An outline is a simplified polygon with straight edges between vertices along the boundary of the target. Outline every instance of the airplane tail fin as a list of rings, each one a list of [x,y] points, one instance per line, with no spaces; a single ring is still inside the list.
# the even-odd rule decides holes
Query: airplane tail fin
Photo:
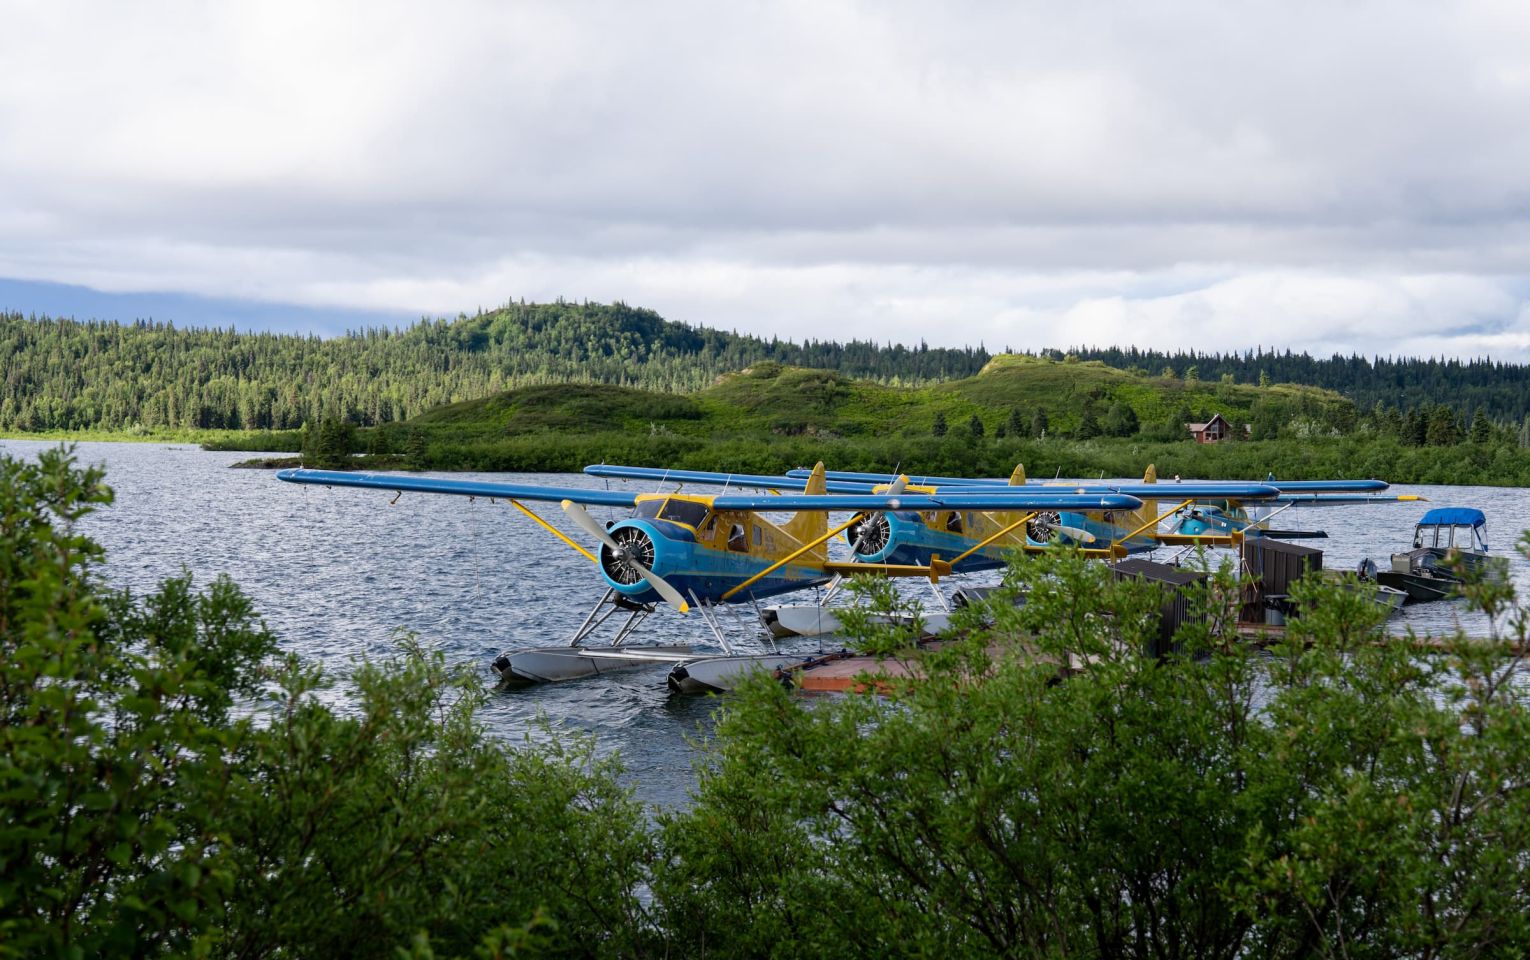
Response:
[[[1023,463],[1018,463],[1011,475],[1008,483],[1012,486],[1026,486],[1027,480],[1024,468]]]
[[[828,521],[827,514],[819,511],[804,511],[798,513],[784,524],[783,529],[800,544],[805,544],[823,535],[828,529]],[[802,492],[807,495],[822,495],[826,493],[825,465],[820,461],[815,466]],[[821,545],[810,553],[822,559],[828,558],[827,545]]]
[[[1157,479],[1156,466],[1149,463],[1144,472],[1142,483],[1156,483]]]

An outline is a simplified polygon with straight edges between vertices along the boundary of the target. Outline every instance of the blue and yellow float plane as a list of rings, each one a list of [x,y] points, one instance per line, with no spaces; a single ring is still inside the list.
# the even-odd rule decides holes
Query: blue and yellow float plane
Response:
[[[827,541],[836,534],[889,511],[947,515],[1003,509],[1010,511],[1132,511],[1143,505],[1134,495],[1111,491],[1077,493],[1056,488],[1027,491],[966,488],[947,493],[906,492],[897,482],[879,494],[861,484],[829,491],[821,463],[807,477],[791,482],[794,495],[639,493],[380,474],[300,469],[279,471],[277,477],[286,482],[393,491],[444,494],[506,501],[597,565],[607,590],[565,649],[542,647],[512,652],[496,660],[496,670],[505,682],[533,682],[586,676],[656,662],[676,662],[696,656],[691,647],[678,645],[636,647],[625,642],[661,601],[682,613],[694,609],[702,613],[724,650],[730,645],[709,611],[714,605],[747,602],[819,585],[840,574],[867,572],[938,579],[966,559],[958,550],[947,560],[932,552],[919,563],[883,562],[840,563],[829,559]],[[567,516],[599,545],[594,554],[526,507],[522,501],[559,503]],[[584,640],[618,610],[630,614],[609,647],[584,647]],[[587,504],[633,509],[632,517],[606,526],[587,513]],[[827,513],[852,513],[851,519],[831,528]],[[793,515],[780,523],[765,518],[764,513]],[[673,471],[662,479],[680,479]]]
[[[1208,545],[1217,545],[1210,538],[1265,536],[1283,539],[1327,538],[1326,532],[1273,528],[1270,519],[1292,507],[1304,508],[1425,501],[1418,495],[1385,493],[1390,484],[1379,479],[1345,479],[1302,481],[1278,481],[1272,475],[1260,483],[1279,492],[1273,497],[1250,498],[1237,496],[1204,495],[1200,481],[1164,483],[1165,496],[1143,496],[1147,499],[1175,500],[1178,493],[1189,499],[1164,515],[1165,529],[1161,542],[1167,545],[1177,542],[1168,538],[1197,537]],[[1110,489],[1131,492],[1134,488],[1129,481],[1087,480],[1027,481],[1022,464],[1007,478],[918,477],[907,480],[911,488],[947,492],[964,487],[1006,488],[1023,487],[1028,490],[1046,487],[1086,490]],[[864,484],[868,490],[891,479],[885,473],[827,472],[828,481],[841,484]],[[1141,482],[1145,484],[1158,483],[1155,467],[1148,465]],[[1089,524],[1088,518],[1061,517],[1062,525]],[[805,470],[792,470],[786,476],[797,479],[805,475]]]
[[[1110,559],[1163,546],[1233,546],[1242,538],[1240,532],[1161,532],[1159,523],[1174,512],[1158,513],[1157,500],[1175,500],[1181,505],[1203,498],[1243,501],[1275,500],[1280,494],[1273,486],[1255,482],[1203,482],[1156,485],[1150,475],[1142,481],[1096,481],[1085,484],[1026,485],[1018,468],[1014,483],[933,485],[913,482],[908,477],[826,472],[827,490],[847,495],[883,494],[895,490],[904,493],[903,509],[877,511],[846,529],[857,562],[869,564],[924,564],[936,557],[948,557],[955,572],[972,572],[1000,567],[1010,550],[1039,551],[1063,542],[1075,546],[1084,554]],[[806,477],[745,475],[605,465],[586,466],[585,472],[598,477],[681,483],[720,484],[780,490],[796,490]],[[943,502],[983,489],[1000,498],[990,507],[920,509],[910,505],[910,495],[930,497]],[[1073,506],[1066,497],[1119,494],[1139,501],[1132,507]]]

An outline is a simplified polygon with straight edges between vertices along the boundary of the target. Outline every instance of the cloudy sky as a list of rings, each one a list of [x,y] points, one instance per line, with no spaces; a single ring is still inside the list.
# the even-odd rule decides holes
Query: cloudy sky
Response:
[[[1251,347],[1530,359],[1530,2],[954,2],[426,2],[94,3],[0,0],[0,309],[324,332],[490,308],[513,298],[623,300],[689,323],[772,335],[1037,348],[1089,343],[1229,350]]]

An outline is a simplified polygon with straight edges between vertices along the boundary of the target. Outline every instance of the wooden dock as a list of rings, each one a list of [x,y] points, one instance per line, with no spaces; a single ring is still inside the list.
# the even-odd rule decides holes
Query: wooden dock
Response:
[[[922,676],[917,656],[880,657],[843,652],[822,655],[799,666],[777,671],[777,676],[799,690],[818,693],[860,692],[868,689],[867,679],[875,676],[881,685],[918,680]],[[1237,639],[1253,647],[1263,648],[1282,642],[1286,637],[1286,625],[1240,622],[1237,628]],[[1451,648],[1453,641],[1444,638],[1391,636],[1375,642],[1379,644],[1406,643],[1421,652],[1442,652]],[[1071,655],[1067,664],[1058,663],[1059,676],[1064,676],[1083,668],[1085,663]],[[997,658],[1012,647],[995,645],[988,647],[989,656]],[[1491,638],[1470,637],[1467,643],[1488,645],[1496,643]],[[922,650],[938,647],[943,641],[929,640],[920,643]],[[1496,641],[1506,654],[1513,654],[1517,648],[1512,644]],[[1520,656],[1530,656],[1530,651],[1519,650]]]

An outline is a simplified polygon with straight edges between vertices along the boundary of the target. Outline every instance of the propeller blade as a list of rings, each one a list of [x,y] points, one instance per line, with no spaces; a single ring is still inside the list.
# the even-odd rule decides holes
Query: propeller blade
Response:
[[[1054,525],[1050,528],[1080,543],[1088,544],[1093,543],[1096,539],[1095,535],[1081,528],[1059,525]]]
[[[642,576],[656,592],[657,592],[678,612],[683,614],[688,612],[690,606],[679,591],[662,578],[635,560],[629,557],[626,562]]]
[[[688,613],[689,605],[676,588],[639,562],[611,538],[605,528],[580,505],[570,500],[564,500],[561,505],[565,513],[579,526],[599,541],[640,575],[668,603],[681,614]]]
[[[570,500],[563,500],[561,505],[566,515],[589,534],[615,553],[621,553],[621,547],[611,538],[602,524],[590,515],[584,507]]]

